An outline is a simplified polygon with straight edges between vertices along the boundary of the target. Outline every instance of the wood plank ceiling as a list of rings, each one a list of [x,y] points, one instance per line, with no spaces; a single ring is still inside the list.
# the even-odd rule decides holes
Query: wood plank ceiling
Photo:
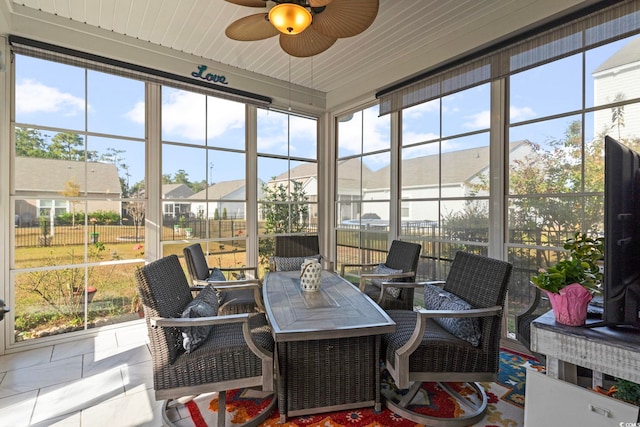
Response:
[[[311,58],[291,58],[280,49],[277,37],[255,42],[241,42],[228,39],[223,32],[228,24],[239,18],[262,10],[244,7],[220,0],[15,0],[11,3],[12,13],[42,14],[42,19],[51,14],[91,26],[249,71],[327,93],[341,90],[350,85],[368,86],[359,80],[367,80],[373,85],[389,84],[450,58],[452,54],[461,54],[475,49],[542,21],[593,2],[574,0],[381,0],[377,18],[365,32],[353,37],[339,40],[328,50]]]

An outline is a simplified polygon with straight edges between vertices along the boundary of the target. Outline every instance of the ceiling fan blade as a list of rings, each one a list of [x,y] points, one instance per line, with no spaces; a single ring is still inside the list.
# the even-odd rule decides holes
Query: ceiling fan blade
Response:
[[[350,37],[359,34],[368,28],[374,21],[377,15],[379,6],[379,0],[334,0],[321,12],[313,15],[312,26],[316,31],[331,37],[340,38]]]
[[[308,4],[312,7],[321,7],[325,6],[333,1],[334,0],[308,0]]]
[[[226,28],[225,33],[230,39],[241,41],[254,41],[261,40],[272,37],[280,33],[267,19],[267,13],[261,13],[244,17],[237,20],[232,23]]]
[[[266,0],[224,0],[227,1],[227,2],[242,6],[253,7],[266,7]]]
[[[320,53],[326,50],[334,44],[337,39],[323,34],[316,31],[311,27],[309,27],[301,33],[296,35],[292,35],[280,34],[280,45],[283,50],[291,56],[300,57],[309,57]]]

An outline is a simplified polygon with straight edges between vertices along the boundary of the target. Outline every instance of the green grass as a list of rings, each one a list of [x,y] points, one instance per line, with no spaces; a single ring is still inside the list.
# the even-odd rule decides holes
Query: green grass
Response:
[[[100,241],[96,244],[88,244],[86,255],[84,244],[61,244],[61,242],[82,242],[86,231],[83,227],[57,227],[52,246],[17,246],[14,251],[15,270],[32,268],[51,267],[51,271],[15,272],[15,299],[13,305],[16,340],[23,340],[56,333],[62,333],[84,328],[86,320],[87,328],[101,324],[135,319],[139,308],[134,271],[144,263],[119,263],[120,260],[142,259],[144,255],[144,244],[133,241]],[[217,252],[208,257],[209,266],[244,266],[246,258],[244,241],[237,241],[235,246],[229,242],[209,244],[209,252]],[[87,315],[85,320],[83,295],[73,295],[73,288],[83,288],[87,276],[88,286],[97,288],[94,298],[88,306]],[[182,256],[182,249],[191,243],[187,240],[163,245],[164,255],[176,254],[180,257],[187,279],[188,275]],[[39,228],[16,229],[16,241],[28,238],[35,242]],[[118,235],[118,225],[112,233],[102,233],[101,238],[107,235]],[[97,265],[98,262],[117,261],[109,265]],[[169,235],[166,229],[163,234]]]

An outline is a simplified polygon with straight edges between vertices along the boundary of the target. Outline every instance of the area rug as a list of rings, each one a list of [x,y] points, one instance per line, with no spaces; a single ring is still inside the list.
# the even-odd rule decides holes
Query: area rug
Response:
[[[498,381],[494,383],[482,383],[486,391],[489,402],[487,412],[483,420],[473,426],[494,427],[522,427],[524,418],[525,378],[527,369],[544,370],[543,366],[536,360],[525,355],[502,349],[500,356],[500,368]],[[267,420],[260,425],[266,427],[387,427],[420,427],[415,422],[404,419],[385,408],[377,414],[371,407],[353,410],[289,418],[286,423],[281,424],[278,409],[274,410]],[[185,405],[180,405],[167,415],[176,426],[216,427],[218,403],[217,393],[200,396]],[[227,394],[227,412],[226,417],[228,426],[238,425],[253,417],[270,404],[272,396],[253,389],[231,390]],[[428,383],[419,394],[420,398],[414,399],[412,409],[430,415],[437,414],[451,417],[464,412],[464,406],[452,399],[435,383]],[[447,384],[472,400],[472,395],[466,392],[472,389],[464,384],[451,383]],[[393,385],[383,373],[383,393],[394,393]]]

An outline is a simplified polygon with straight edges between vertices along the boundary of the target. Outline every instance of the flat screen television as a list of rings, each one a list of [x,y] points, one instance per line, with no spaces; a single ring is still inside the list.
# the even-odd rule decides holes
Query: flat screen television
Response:
[[[604,215],[605,240],[603,294],[603,307],[602,322],[597,322],[601,326],[623,326],[640,328],[640,155],[611,137],[605,136],[605,170]]]

